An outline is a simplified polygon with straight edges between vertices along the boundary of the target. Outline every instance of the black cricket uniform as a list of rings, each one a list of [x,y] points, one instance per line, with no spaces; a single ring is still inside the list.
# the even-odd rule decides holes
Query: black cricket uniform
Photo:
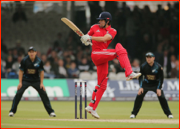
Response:
[[[169,108],[166,98],[165,98],[163,90],[160,88],[162,88],[163,80],[164,79],[163,74],[163,70],[161,66],[161,65],[156,62],[154,62],[153,66],[150,66],[146,61],[145,63],[141,65],[140,69],[140,73],[142,73],[142,74],[139,78],[140,89],[141,88],[143,88],[144,91],[143,92],[141,95],[137,95],[135,100],[134,107],[132,113],[133,114],[136,116],[138,113],[142,105],[142,102],[145,95],[148,91],[154,91],[156,94],[157,90],[156,92],[157,89],[161,89],[161,95],[162,96],[158,96],[159,101],[162,108],[164,112],[167,116],[172,114]]]
[[[40,79],[39,72],[43,70],[44,70],[43,65],[43,63],[40,58],[36,57],[33,63],[29,57],[30,56],[27,56],[21,61],[20,68],[23,72],[24,70],[22,82],[22,86],[17,92],[13,100],[12,107],[10,111],[11,113],[12,111],[15,115],[17,108],[18,104],[21,99],[22,96],[25,90],[30,86],[31,86],[36,89],[40,96],[45,108],[48,113],[49,114],[53,112],[55,112],[54,111],[51,106],[50,101],[48,97],[46,92],[42,89],[40,87]]]

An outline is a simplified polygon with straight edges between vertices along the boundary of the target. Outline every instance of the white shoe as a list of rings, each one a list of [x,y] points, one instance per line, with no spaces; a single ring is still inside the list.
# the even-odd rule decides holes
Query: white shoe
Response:
[[[130,118],[132,119],[136,117],[134,114],[131,114]]]
[[[91,113],[93,109],[93,107],[89,106],[88,106],[84,109],[89,113]]]
[[[92,110],[91,113],[92,116],[98,119],[100,118],[96,111],[94,110]]]
[[[52,114],[51,112],[49,116],[52,117],[56,117],[56,115],[53,111]]]
[[[168,115],[169,120],[170,119],[173,119],[173,115]]]
[[[9,114],[10,117],[13,117],[14,115],[13,111],[12,113],[11,111]]]
[[[136,73],[132,72],[126,79],[126,81],[129,81],[133,79],[133,78],[137,78],[142,75],[140,74],[142,73]]]

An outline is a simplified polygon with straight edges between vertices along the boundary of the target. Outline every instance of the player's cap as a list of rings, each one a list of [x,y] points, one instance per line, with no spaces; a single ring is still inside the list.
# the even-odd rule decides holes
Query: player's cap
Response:
[[[36,50],[32,45],[30,48],[29,46],[28,52],[31,50],[36,51]]]
[[[112,20],[112,17],[110,13],[108,12],[103,12],[98,16],[100,17],[96,19],[99,20],[103,19],[106,20],[104,19],[108,20]]]
[[[152,52],[148,52],[148,54],[147,52],[145,56],[148,57],[155,57],[153,53]]]

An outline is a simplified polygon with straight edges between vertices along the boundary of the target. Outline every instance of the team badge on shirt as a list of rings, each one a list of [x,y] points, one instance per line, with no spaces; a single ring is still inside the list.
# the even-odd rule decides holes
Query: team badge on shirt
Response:
[[[35,66],[36,68],[39,67],[39,62],[38,62],[34,64],[34,68]]]

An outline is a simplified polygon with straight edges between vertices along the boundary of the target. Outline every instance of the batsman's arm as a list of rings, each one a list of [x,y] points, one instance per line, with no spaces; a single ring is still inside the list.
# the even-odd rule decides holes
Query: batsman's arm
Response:
[[[106,42],[112,39],[112,36],[109,34],[104,35],[106,36],[98,37],[92,36],[91,39],[99,42]]]

